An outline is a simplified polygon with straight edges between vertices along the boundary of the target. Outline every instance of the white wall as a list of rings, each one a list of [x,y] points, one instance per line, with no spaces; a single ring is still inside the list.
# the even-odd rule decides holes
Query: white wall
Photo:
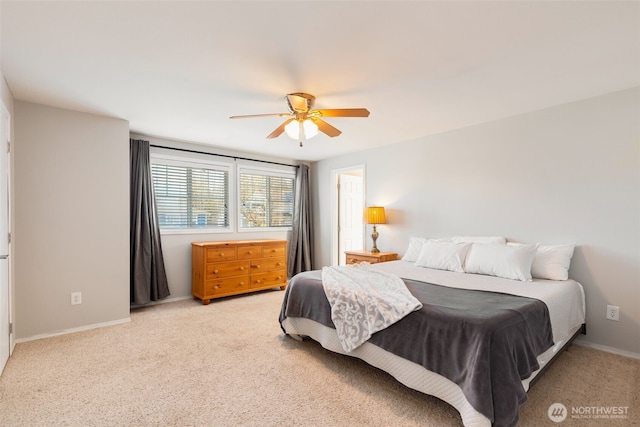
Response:
[[[175,234],[163,234],[161,240],[166,272],[171,294],[168,299],[191,297],[191,242],[265,239],[288,239],[291,231],[263,231],[239,232],[233,229],[232,232],[211,233]],[[136,134],[132,134],[131,138],[147,140],[153,145],[179,148],[210,153],[242,157],[259,160],[263,160],[287,164],[296,164],[290,160],[263,156],[209,146],[199,145],[186,142],[164,139]],[[244,161],[245,164],[252,164],[262,167],[270,167],[287,170],[291,170],[291,168],[274,165]],[[181,154],[177,151],[161,150],[168,154],[185,156],[190,154]],[[205,155],[200,157],[217,159],[217,158]],[[237,163],[243,163],[240,159]],[[221,158],[217,160],[226,160]]]
[[[127,121],[18,101],[15,104],[14,173],[15,222],[14,243],[15,269],[16,339],[23,339],[100,324],[128,320],[129,313],[129,130]],[[70,297],[72,292],[82,292],[82,304],[71,306]]]
[[[404,254],[410,236],[438,237],[454,235],[502,235],[514,241],[554,244],[573,242],[578,244],[569,275],[584,285],[587,302],[587,335],[581,339],[593,344],[640,355],[640,89],[636,88],[590,99],[419,139],[318,162],[311,166],[314,186],[314,218],[330,218],[331,195],[330,184],[332,170],[366,163],[366,203],[387,206],[389,224],[379,226],[378,248]],[[331,264],[331,231],[329,221],[316,221],[315,267]],[[605,320],[606,304],[620,306],[620,322]],[[370,230],[367,226],[367,245],[371,245]]]

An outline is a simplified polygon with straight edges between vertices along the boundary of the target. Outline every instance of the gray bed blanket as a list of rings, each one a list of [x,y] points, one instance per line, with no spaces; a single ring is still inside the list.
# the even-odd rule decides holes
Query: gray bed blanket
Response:
[[[490,420],[494,426],[512,426],[517,423],[519,407],[528,398],[520,380],[528,378],[539,366],[536,357],[553,345],[551,325],[547,307],[541,300],[493,292],[460,289],[403,279],[409,290],[423,305],[422,309],[411,313],[396,323],[372,336],[369,342],[400,357],[409,360],[445,377],[458,385],[471,405]],[[311,319],[333,329],[329,303],[324,292],[319,271],[299,273],[292,278],[286,290],[280,313],[280,324],[286,317],[301,317]]]

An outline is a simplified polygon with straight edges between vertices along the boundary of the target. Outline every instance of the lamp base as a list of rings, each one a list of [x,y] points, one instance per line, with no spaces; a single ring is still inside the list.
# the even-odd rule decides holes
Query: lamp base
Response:
[[[374,223],[373,228],[372,238],[373,242],[373,246],[370,252],[373,253],[378,253],[380,252],[378,248],[376,246],[376,242],[379,235],[379,234],[376,229],[376,225]]]

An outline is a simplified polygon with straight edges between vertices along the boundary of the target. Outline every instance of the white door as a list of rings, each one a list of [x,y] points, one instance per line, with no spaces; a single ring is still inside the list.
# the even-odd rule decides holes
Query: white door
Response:
[[[362,173],[357,174],[343,173],[339,175],[338,200],[339,198],[338,209],[338,243],[339,265],[346,265],[345,251],[350,250],[360,250],[364,249],[363,207],[364,203],[363,178]]]
[[[9,328],[10,320],[10,301],[9,278],[9,242],[8,238],[9,228],[9,194],[8,190],[9,180],[8,144],[9,140],[9,114],[5,107],[0,103],[2,114],[2,119],[0,122],[0,373],[2,372],[10,354],[10,332]]]

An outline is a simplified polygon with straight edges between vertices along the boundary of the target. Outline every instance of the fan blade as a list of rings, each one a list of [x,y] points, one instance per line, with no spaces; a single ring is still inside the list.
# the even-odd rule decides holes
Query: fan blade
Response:
[[[370,113],[367,109],[363,108],[349,108],[347,109],[326,109],[314,110],[309,114],[313,114],[317,113],[321,117],[368,117]]]
[[[284,117],[288,117],[292,115],[288,113],[270,113],[268,114],[262,114],[248,115],[244,115],[230,116],[230,119],[246,118],[265,117],[273,116]]]
[[[296,118],[290,118],[283,123],[270,134],[267,137],[267,139],[271,139],[276,138],[281,135],[284,131],[285,126],[295,119]]]
[[[327,135],[331,137],[335,137],[341,134],[342,132],[336,128],[330,125],[326,122],[318,118],[312,118],[313,122],[317,125],[319,130]]]

